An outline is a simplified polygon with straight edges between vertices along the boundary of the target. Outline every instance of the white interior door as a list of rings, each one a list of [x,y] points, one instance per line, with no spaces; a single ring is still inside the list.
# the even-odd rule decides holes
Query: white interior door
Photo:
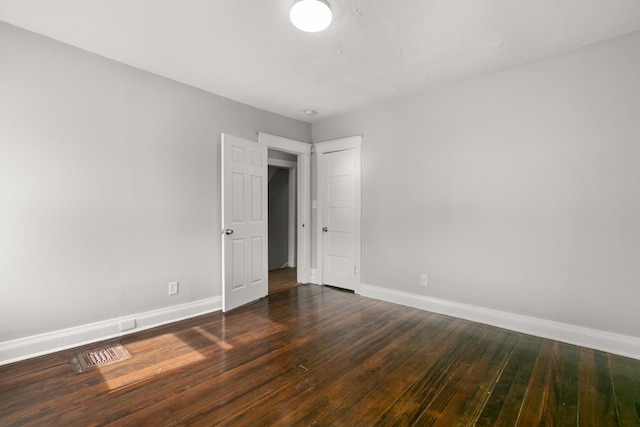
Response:
[[[266,296],[268,292],[268,256],[267,235],[268,231],[267,208],[267,147],[256,143],[226,134],[222,134],[222,238],[223,270],[222,305],[225,312]]]
[[[322,174],[323,184],[323,225],[322,229],[323,249],[323,284],[331,285],[346,289],[355,290],[354,280],[356,272],[355,252],[356,182],[356,154],[355,149],[324,153]]]

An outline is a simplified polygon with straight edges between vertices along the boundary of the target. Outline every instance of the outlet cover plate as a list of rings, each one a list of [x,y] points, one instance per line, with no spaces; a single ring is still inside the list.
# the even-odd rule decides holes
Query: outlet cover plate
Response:
[[[175,281],[177,282],[170,282],[169,285],[169,295],[177,295],[179,292],[179,282]]]
[[[128,319],[121,321],[119,325],[119,329],[121,332],[133,329],[135,329],[137,325],[136,323],[136,319]]]
[[[423,286],[427,286],[428,284],[428,278],[427,274],[422,274],[420,278],[420,284]]]

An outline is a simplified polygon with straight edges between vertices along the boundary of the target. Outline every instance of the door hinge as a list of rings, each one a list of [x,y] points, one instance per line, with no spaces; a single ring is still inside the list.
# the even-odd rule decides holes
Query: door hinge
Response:
[[[354,265],[353,271],[354,269],[354,276],[356,273],[356,266]]]

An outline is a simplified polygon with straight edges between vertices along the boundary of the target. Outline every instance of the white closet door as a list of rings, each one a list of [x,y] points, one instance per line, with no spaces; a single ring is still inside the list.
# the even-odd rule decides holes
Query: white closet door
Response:
[[[355,290],[354,282],[356,265],[355,261],[356,193],[355,189],[356,181],[356,154],[354,149],[324,153],[323,182],[323,226],[322,230],[323,244],[323,283],[351,290]]]

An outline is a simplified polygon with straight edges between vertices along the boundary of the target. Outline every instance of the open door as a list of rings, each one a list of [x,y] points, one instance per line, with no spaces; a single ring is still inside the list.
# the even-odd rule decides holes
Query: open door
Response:
[[[267,208],[267,147],[263,145],[226,134],[222,134],[221,168],[222,172],[222,260],[222,311],[226,312],[266,296],[268,292],[268,254],[267,237],[268,231]]]

